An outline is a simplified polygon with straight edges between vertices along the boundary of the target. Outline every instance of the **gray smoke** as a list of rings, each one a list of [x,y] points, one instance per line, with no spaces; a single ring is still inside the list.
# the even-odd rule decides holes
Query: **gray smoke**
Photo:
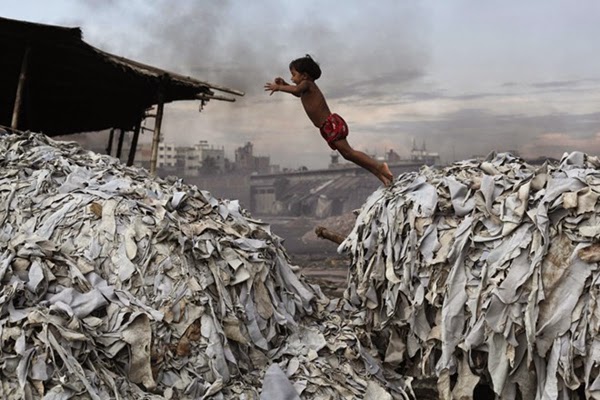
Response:
[[[424,37],[423,16],[418,4],[404,4],[391,0],[368,3],[356,1],[344,2],[339,15],[324,12],[323,2],[318,0],[303,1],[300,8],[293,3],[276,0],[253,2],[235,0],[225,1],[177,1],[159,0],[145,3],[141,12],[133,13],[128,27],[121,26],[110,32],[104,32],[103,46],[124,52],[130,57],[205,80],[244,91],[250,94],[262,94],[262,84],[277,75],[289,76],[288,65],[291,60],[308,53],[321,63],[324,72],[322,80],[336,90],[336,97],[345,93],[343,87],[351,87],[354,83],[367,82],[382,75],[390,77],[382,84],[389,89],[423,74],[428,54],[421,49],[427,48]],[[93,14],[126,13],[130,11],[123,2],[84,2]]]
[[[40,22],[82,27],[85,41],[106,51],[248,93],[234,104],[211,102],[200,117],[191,106],[178,103],[165,115],[166,138],[175,142],[202,138],[231,150],[249,140],[254,142],[257,151],[277,157],[282,164],[302,156],[304,166],[327,165],[328,151],[302,113],[300,104],[288,95],[269,96],[262,90],[263,84],[277,75],[289,79],[289,61],[309,52],[320,63],[324,73],[318,82],[334,111],[340,111],[351,124],[351,144],[363,150],[368,146],[381,155],[385,145],[406,155],[414,139],[441,153],[444,161],[506,149],[519,149],[531,156],[560,156],[563,151],[581,150],[592,152],[600,147],[596,108],[600,92],[599,59],[593,51],[599,28],[594,18],[599,6],[589,2],[573,8],[561,1],[546,1],[542,9],[534,2],[521,2],[508,8],[503,1],[456,2],[382,0],[377,2],[316,0],[296,2],[275,0],[175,1],[109,1],[89,0],[69,3],[68,18]],[[294,139],[289,144],[279,138]],[[306,155],[298,154],[300,146]]]

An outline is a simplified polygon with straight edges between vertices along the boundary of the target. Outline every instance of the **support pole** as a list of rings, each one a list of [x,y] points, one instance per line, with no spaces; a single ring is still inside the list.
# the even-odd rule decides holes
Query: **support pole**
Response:
[[[141,120],[135,125],[133,135],[130,145],[130,148],[128,157],[127,166],[131,166],[134,164],[135,158],[135,152],[136,154],[138,140],[141,128]]]
[[[153,137],[151,158],[150,171],[150,175],[156,175],[156,169],[158,154],[158,150],[160,138],[161,127],[163,115],[164,105],[164,100],[163,89],[162,84],[159,88],[157,99],[157,112],[155,122],[154,133]]]
[[[111,128],[109,135],[109,139],[107,145],[106,151],[107,155],[112,155],[112,148],[114,137],[114,128]]]
[[[120,134],[118,142],[116,158],[117,157],[120,161],[121,157],[123,144],[125,133],[125,131],[122,127],[120,130]]]
[[[11,124],[11,128],[15,129],[19,129],[19,125],[23,100],[24,89],[26,84],[30,51],[30,47],[28,46],[25,51],[22,62],[20,74],[16,92],[12,118]]]

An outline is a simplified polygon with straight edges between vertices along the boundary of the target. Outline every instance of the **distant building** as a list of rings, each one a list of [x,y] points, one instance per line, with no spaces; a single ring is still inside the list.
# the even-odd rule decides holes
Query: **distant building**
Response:
[[[179,159],[183,161],[184,174],[188,176],[194,176],[203,173],[221,173],[225,171],[225,156],[224,147],[218,148],[208,144],[207,140],[203,140],[193,146],[185,147],[181,147],[179,151],[180,153]]]
[[[269,173],[270,171],[269,167],[270,165],[270,157],[266,156],[257,156],[259,157],[254,157],[255,163],[254,171],[258,173]]]
[[[439,153],[433,152],[429,152],[426,148],[424,140],[422,146],[419,150],[416,145],[416,142],[413,138],[413,146],[411,152],[410,159],[413,161],[431,165],[438,164],[440,158]]]
[[[360,207],[372,192],[381,186],[381,182],[365,169],[343,159],[337,151],[333,151],[328,169],[320,170],[307,170],[306,168],[294,171],[284,169],[282,173],[260,174],[250,176],[250,191],[249,198],[250,210],[257,215],[283,216],[288,217],[305,216],[321,218],[350,212]],[[424,165],[432,166],[439,163],[439,154],[427,151],[425,144],[419,150],[414,143],[410,158],[402,158],[396,151],[389,149],[382,158],[371,154],[374,159],[387,162],[394,176],[411,171],[417,171]]]
[[[251,142],[247,142],[244,146],[240,147],[235,150],[235,164],[236,168],[243,170],[247,170],[252,171],[254,163],[253,156],[253,145]]]
[[[176,158],[177,152],[175,144],[171,143],[160,142],[158,146],[157,163],[157,168],[166,167],[175,167],[176,163]]]
[[[194,151],[194,146],[180,146],[178,149],[178,157],[180,170],[183,170],[183,175],[188,176],[193,176],[198,175],[201,164],[200,156]]]
[[[202,141],[192,146],[177,146],[172,143],[160,142],[158,147],[157,162],[157,168],[161,174],[193,176],[197,176],[204,170],[208,173],[222,173],[225,169],[225,159],[224,148],[216,148],[208,144],[207,141]],[[135,165],[149,169],[151,158],[151,143],[139,143],[138,148]]]
[[[330,163],[328,167],[330,169],[338,168],[340,165],[339,158],[340,156],[338,152],[337,151],[333,151],[330,155]]]
[[[386,154],[386,161],[389,163],[396,163],[401,161],[402,160],[399,154],[397,153],[392,149],[390,149]]]
[[[340,159],[341,156],[338,151],[335,150],[330,153],[330,163],[328,167],[330,169],[334,169],[347,168],[351,166],[355,166],[353,163],[342,158]],[[369,154],[369,156],[376,160],[381,161],[385,161],[382,157],[378,157],[374,154]]]
[[[290,171],[277,174],[255,175],[250,176],[249,189],[249,208],[252,214],[291,217],[304,216],[322,218],[348,213],[360,207],[372,192],[381,186],[381,182],[368,171],[353,164],[344,164],[344,166],[319,170]],[[411,171],[418,171],[425,163],[406,160],[389,165],[394,176]]]
[[[430,152],[426,149],[425,143],[423,143],[422,148],[418,149],[413,139],[413,147],[411,150],[410,159],[402,158],[397,152],[392,149],[388,150],[383,157],[374,155],[370,156],[377,161],[389,163],[387,165],[404,164],[408,163],[410,164],[419,163],[429,165],[434,165],[439,164],[440,157],[438,153]],[[330,156],[331,157],[328,169],[334,169],[347,168],[353,164],[343,159],[340,162],[340,155],[337,151],[333,151]]]
[[[240,147],[235,150],[235,168],[242,171],[253,172],[261,174],[272,173],[270,162],[270,157],[266,156],[254,156],[253,151],[253,145],[251,142],[247,142],[244,146]]]
[[[159,144],[157,156],[157,168],[174,168],[176,164],[176,147],[174,144],[161,142]],[[140,143],[137,148],[135,161],[134,165],[148,169],[149,169],[152,155],[152,143]],[[121,156],[122,163],[127,156],[127,152],[123,152]]]

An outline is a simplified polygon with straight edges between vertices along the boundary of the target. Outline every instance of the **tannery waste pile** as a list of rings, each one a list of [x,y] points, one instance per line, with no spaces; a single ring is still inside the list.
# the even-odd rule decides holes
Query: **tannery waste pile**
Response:
[[[309,285],[290,263],[279,238],[270,232],[269,226],[248,216],[236,201],[222,201],[195,187],[151,177],[143,170],[123,166],[117,159],[88,152],[73,143],[56,142],[40,134],[0,134],[0,342],[0,399],[196,399],[203,398],[278,399],[393,398],[407,398],[411,383],[385,373],[377,359],[359,313],[352,321],[341,318],[344,302],[327,300],[316,286]]]
[[[565,399],[583,395],[587,398],[600,399],[600,276],[598,265],[600,258],[600,163],[598,159],[578,152],[565,155],[559,164],[534,167],[508,154],[493,154],[483,161],[469,160],[444,168],[426,168],[400,176],[390,189],[380,189],[371,196],[361,210],[354,229],[338,249],[352,255],[351,275],[345,295],[355,306],[366,309],[367,324],[373,328],[374,340],[388,365],[394,365],[407,376],[434,376],[438,378],[438,391],[441,398],[469,398],[482,376],[501,399]]]
[[[235,201],[226,201],[182,182],[151,177],[143,170],[123,166],[116,159],[87,152],[74,143],[56,142],[40,134],[0,134],[0,397],[4,399],[262,399],[413,399],[411,382],[435,376],[440,398],[471,398],[476,385],[485,382],[503,399],[564,399],[584,392],[587,398],[600,399],[600,243],[600,161],[581,153],[567,154],[559,164],[534,167],[508,154],[494,154],[484,161],[470,160],[444,168],[426,168],[399,176],[390,188],[380,188],[364,204],[351,233],[338,249],[352,257],[345,299],[327,299],[317,286],[308,284],[289,260],[279,237],[265,224],[250,217]]]

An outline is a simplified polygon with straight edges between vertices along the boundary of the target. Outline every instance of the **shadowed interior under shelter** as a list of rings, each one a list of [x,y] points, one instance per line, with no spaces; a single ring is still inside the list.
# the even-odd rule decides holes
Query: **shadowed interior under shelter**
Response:
[[[240,91],[204,82],[101,51],[83,41],[81,29],[57,26],[0,18],[0,47],[3,51],[0,61],[0,124],[23,130],[30,130],[53,136],[115,128],[123,130],[133,130],[143,117],[146,110],[154,105],[180,100],[197,100],[205,102],[211,99],[234,101],[231,97],[216,95],[214,90],[235,95],[244,95]]]

